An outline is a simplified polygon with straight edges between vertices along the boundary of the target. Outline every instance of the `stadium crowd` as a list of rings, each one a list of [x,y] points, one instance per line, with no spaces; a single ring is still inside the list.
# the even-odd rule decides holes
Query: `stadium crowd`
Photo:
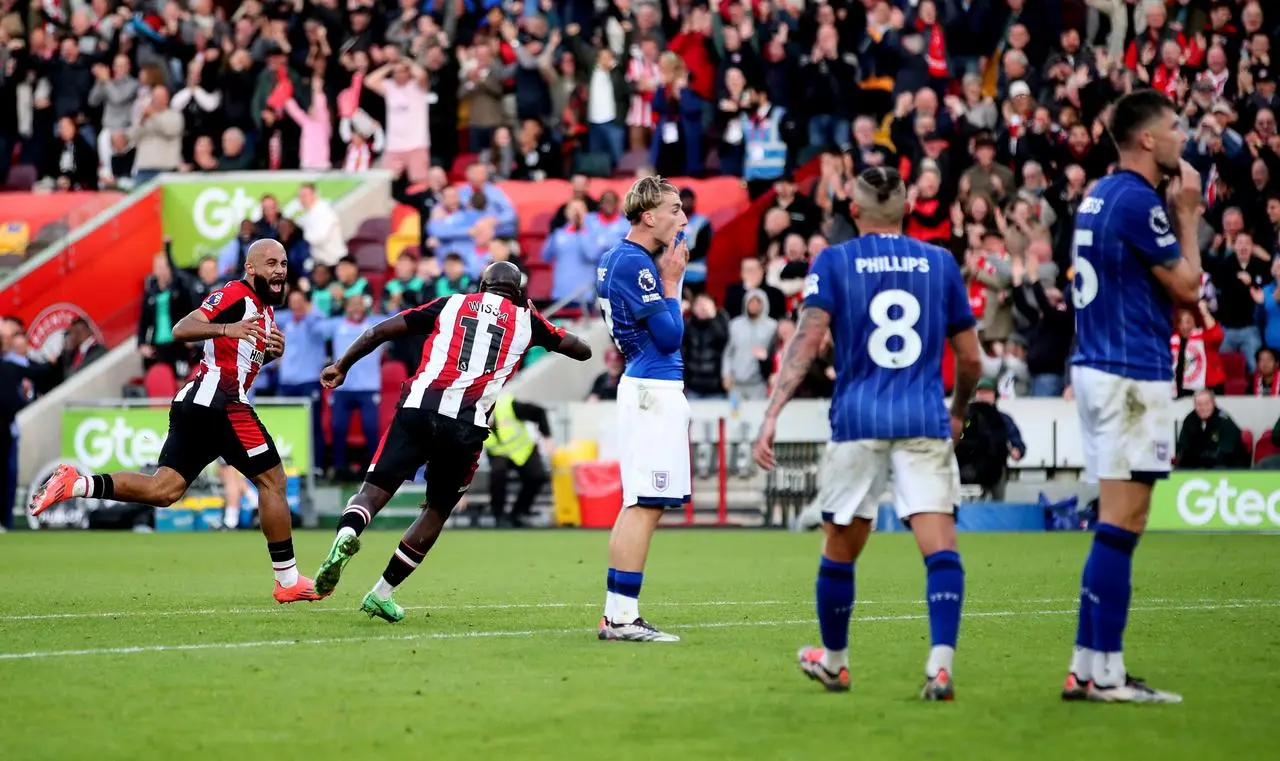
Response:
[[[910,179],[908,234],[950,248],[963,267],[987,352],[986,374],[1002,396],[1072,396],[1065,371],[1073,342],[1071,246],[1074,216],[1093,182],[1113,169],[1116,154],[1104,127],[1114,98],[1135,88],[1154,87],[1176,101],[1190,136],[1184,156],[1206,177],[1201,239],[1206,273],[1201,309],[1179,313],[1170,349],[1179,391],[1280,395],[1280,290],[1280,142],[1275,47],[1280,11],[1256,0],[773,0],[539,0],[347,0],[287,0],[283,2],[0,0],[0,178],[13,164],[34,167],[41,183],[54,188],[128,187],[161,171],[214,172],[242,169],[392,169],[395,199],[420,211],[421,242],[375,278],[352,260],[331,207],[304,191],[298,220],[281,216],[281,199],[263,199],[261,218],[245,220],[239,237],[192,273],[179,273],[161,256],[150,279],[139,337],[146,361],[178,364],[191,358],[168,341],[168,323],[241,264],[247,242],[268,234],[286,243],[296,284],[283,324],[314,332],[309,342],[290,338],[292,350],[275,374],[263,374],[263,390],[307,394],[325,358],[372,318],[473,286],[488,260],[545,261],[554,265],[552,296],[589,301],[595,258],[625,231],[616,194],[589,195],[588,177],[654,172],[679,177],[740,176],[753,197],[769,196],[754,251],[744,251],[738,278],[719,302],[700,287],[713,232],[688,191],[691,254],[684,356],[690,397],[763,399],[794,324],[809,263],[820,250],[856,234],[849,203],[853,176],[869,167],[896,166]],[[552,221],[540,251],[518,250],[518,212],[498,182],[571,178],[574,193]],[[368,393],[354,373],[336,410],[368,410]],[[829,395],[834,369],[820,362],[801,395]],[[615,356],[591,396],[608,399],[622,367]],[[415,346],[396,346],[388,354],[412,369]],[[797,181],[816,162],[817,180]]]

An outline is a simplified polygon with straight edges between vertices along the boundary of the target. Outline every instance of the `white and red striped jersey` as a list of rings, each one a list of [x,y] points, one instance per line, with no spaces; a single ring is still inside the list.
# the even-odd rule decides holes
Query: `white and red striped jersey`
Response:
[[[255,318],[264,331],[264,338],[256,342],[228,337],[216,337],[205,341],[203,362],[195,378],[180,390],[174,398],[174,402],[182,402],[191,396],[191,403],[220,409],[230,402],[248,403],[247,393],[264,363],[265,337],[275,324],[273,307],[263,305],[251,286],[245,280],[235,280],[212,292],[199,308],[213,324],[231,324]]]
[[[495,293],[474,293],[442,297],[402,314],[412,332],[427,335],[418,372],[404,384],[400,406],[435,411],[445,416],[487,427],[490,412],[505,382],[513,375],[526,351],[534,345],[551,350],[558,348],[565,331],[552,325],[539,315]]]

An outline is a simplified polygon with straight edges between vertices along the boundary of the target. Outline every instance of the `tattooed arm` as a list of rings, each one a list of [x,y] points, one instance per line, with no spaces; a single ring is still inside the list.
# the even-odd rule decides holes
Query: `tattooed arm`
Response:
[[[764,469],[771,470],[774,464],[773,441],[778,417],[807,375],[812,364],[817,357],[830,326],[831,316],[829,312],[815,307],[805,307],[802,311],[794,336],[786,348],[775,383],[773,392],[760,433],[755,444],[755,460]]]

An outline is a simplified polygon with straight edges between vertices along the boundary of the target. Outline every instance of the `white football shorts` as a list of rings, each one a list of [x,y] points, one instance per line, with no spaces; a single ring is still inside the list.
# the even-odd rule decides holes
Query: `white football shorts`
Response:
[[[899,518],[905,520],[916,514],[929,513],[954,514],[959,501],[960,477],[952,443],[949,439],[910,438],[889,440],[855,440],[829,443],[819,473],[819,490],[815,505],[822,514],[823,520],[847,527],[855,517],[874,521],[879,511],[880,500],[892,478],[895,510]]]
[[[1081,424],[1086,482],[1095,483],[1099,480],[1134,480],[1136,476],[1145,475],[1148,479],[1164,477],[1171,469],[1174,449],[1173,385],[1168,381],[1141,381],[1115,375],[1091,367],[1073,366],[1072,383]]]
[[[691,496],[690,444],[689,440],[690,408],[681,381],[646,379],[622,376],[617,389],[617,404],[620,463],[624,506],[679,507],[684,505]]]

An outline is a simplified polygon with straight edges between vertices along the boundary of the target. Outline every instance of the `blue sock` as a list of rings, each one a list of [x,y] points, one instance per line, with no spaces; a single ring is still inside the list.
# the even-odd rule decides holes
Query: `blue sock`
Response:
[[[956,647],[964,594],[964,572],[959,552],[949,551],[940,551],[928,556],[924,560],[926,567],[926,595],[932,646]]]
[[[616,582],[616,578],[617,570],[611,567],[607,572],[607,580],[606,584],[608,593],[617,593]]]
[[[639,598],[643,581],[643,572],[615,571],[615,592],[619,595],[630,598],[635,599]]]
[[[833,561],[825,557],[821,558],[816,581],[816,605],[823,646],[829,651],[847,650],[849,624],[855,593],[854,564]]]
[[[1095,650],[1094,644],[1093,621],[1093,604],[1090,598],[1090,585],[1093,560],[1092,551],[1087,558],[1083,569],[1079,599],[1079,610],[1077,632],[1075,643],[1077,647]]]
[[[1093,649],[1102,653],[1122,652],[1123,631],[1126,625],[1131,596],[1132,557],[1140,535],[1109,524],[1098,524],[1088,564],[1089,571],[1087,585],[1095,602],[1092,610]]]

